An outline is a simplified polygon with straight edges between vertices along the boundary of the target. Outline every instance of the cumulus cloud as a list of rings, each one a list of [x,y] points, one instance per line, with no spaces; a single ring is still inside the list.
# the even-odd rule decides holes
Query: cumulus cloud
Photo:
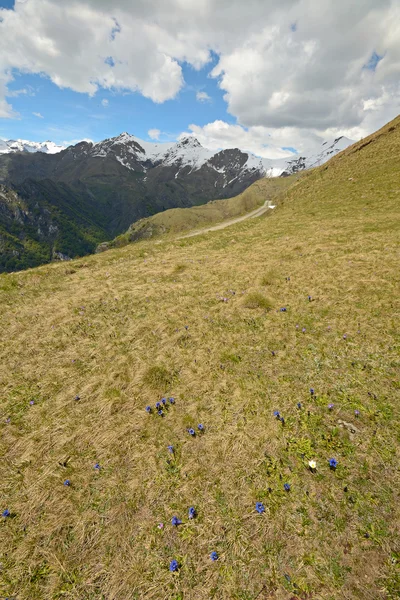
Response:
[[[106,108],[109,106],[109,100],[107,99],[103,99],[101,102],[102,106]]]
[[[237,147],[244,151],[248,151],[259,156],[272,159],[292,156],[293,152],[287,148],[292,147],[299,153],[310,154],[321,147],[324,140],[336,137],[332,132],[326,132],[326,137],[315,131],[290,127],[273,129],[262,126],[252,126],[247,128],[237,124],[230,124],[221,120],[217,120],[204,126],[191,124],[188,131],[180,136],[191,135],[196,137],[203,146],[215,150]]]
[[[203,91],[199,91],[196,93],[196,97],[197,101],[202,102],[209,102],[211,101],[211,97],[205,92]]]
[[[32,114],[38,118],[42,119],[44,118],[42,114],[39,112],[33,112]]]
[[[159,129],[151,129],[148,131],[148,135],[151,139],[155,140],[158,140],[160,136],[161,132]]]
[[[299,144],[304,143],[304,132],[309,132],[310,139],[334,131],[366,134],[397,114],[399,107],[400,41],[400,5],[398,0],[334,0],[245,0],[136,0],[78,0],[67,2],[56,0],[29,0],[16,3],[14,10],[0,9],[0,117],[13,117],[12,108],[5,98],[13,70],[46,75],[58,86],[93,95],[101,88],[137,92],[158,103],[175,98],[184,84],[182,66],[184,61],[197,70],[209,64],[212,50],[219,59],[211,72],[223,92],[230,113],[236,118],[240,131],[234,130],[248,141],[250,133],[257,138],[259,131],[283,138],[291,131]],[[288,145],[296,145],[292,138]]]

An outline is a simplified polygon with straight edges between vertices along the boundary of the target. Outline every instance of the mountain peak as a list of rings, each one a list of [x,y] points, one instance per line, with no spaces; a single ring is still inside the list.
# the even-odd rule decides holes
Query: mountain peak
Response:
[[[189,135],[185,135],[178,140],[178,144],[176,144],[180,147],[202,147],[201,143],[193,136]]]

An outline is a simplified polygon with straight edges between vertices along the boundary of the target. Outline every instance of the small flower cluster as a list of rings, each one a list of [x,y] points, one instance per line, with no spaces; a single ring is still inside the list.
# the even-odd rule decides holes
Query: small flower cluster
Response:
[[[162,417],[164,416],[164,413],[163,408],[166,409],[168,405],[168,402],[172,405],[175,404],[175,398],[171,397],[169,398],[167,403],[167,398],[163,397],[160,401],[156,402],[155,407],[158,415]],[[152,407],[148,404],[145,408],[145,411],[149,414],[153,413],[152,412]]]

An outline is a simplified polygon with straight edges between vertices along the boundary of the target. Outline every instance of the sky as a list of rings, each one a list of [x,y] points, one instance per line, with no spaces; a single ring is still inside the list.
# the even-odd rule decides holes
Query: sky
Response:
[[[171,141],[188,134],[195,135],[204,146],[214,149],[237,147],[267,158],[278,158],[319,148],[322,142],[342,135],[357,140],[373,132],[400,113],[400,0],[209,0],[0,0],[0,139],[50,140],[65,145],[84,139],[99,141],[125,131],[145,140]]]

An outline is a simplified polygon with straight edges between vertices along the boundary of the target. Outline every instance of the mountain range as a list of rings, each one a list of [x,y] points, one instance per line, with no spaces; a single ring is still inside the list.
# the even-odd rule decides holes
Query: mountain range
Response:
[[[149,143],[127,133],[96,143],[86,141],[64,148],[49,141],[39,143],[22,140],[0,141],[0,271],[18,270],[58,259],[66,259],[93,252],[99,243],[111,239],[127,230],[130,225],[140,219],[171,208],[201,205],[213,200],[232,197],[242,192],[255,181],[263,177],[284,176],[319,165],[350,145],[352,141],[344,137],[324,142],[317,153],[306,153],[282,159],[264,159],[235,148],[215,152],[203,147],[195,137],[187,136],[174,143]]]

